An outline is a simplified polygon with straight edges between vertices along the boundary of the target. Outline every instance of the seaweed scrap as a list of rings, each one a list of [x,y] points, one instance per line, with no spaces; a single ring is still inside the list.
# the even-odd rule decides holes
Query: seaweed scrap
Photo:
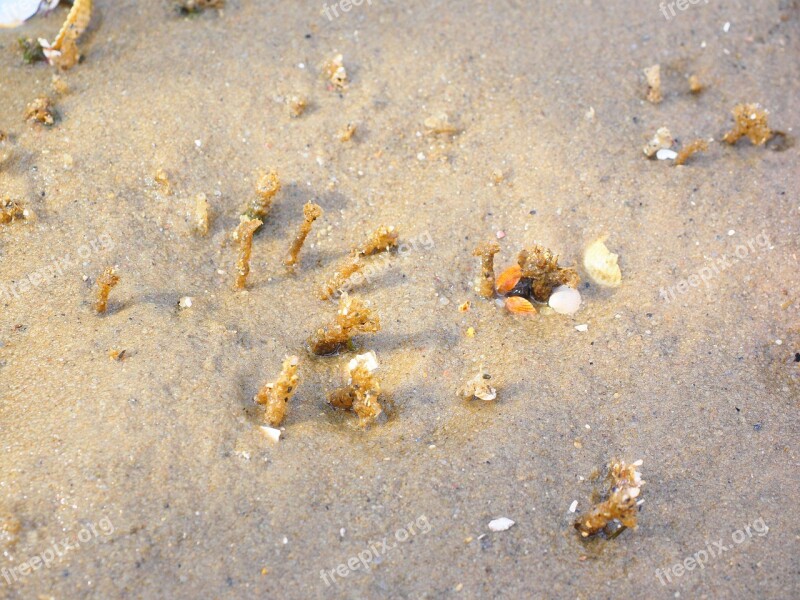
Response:
[[[345,370],[347,381],[346,385],[328,394],[328,402],[336,408],[351,409],[358,415],[360,426],[364,427],[374,421],[383,411],[379,399],[381,392],[380,384],[374,374],[379,366],[375,353],[371,351],[366,353],[358,355],[348,362]]]
[[[30,38],[24,38],[20,37],[18,40],[18,44],[22,53],[23,62],[30,65],[40,61],[45,61],[46,59],[42,45],[38,40],[34,40]]]
[[[94,306],[97,313],[105,313],[108,305],[108,299],[111,289],[117,285],[120,279],[119,275],[114,267],[108,266],[102,273],[96,282],[97,289],[95,305]]]
[[[629,465],[623,462],[616,462],[611,465],[609,474],[610,482],[610,488],[605,500],[596,505],[587,513],[581,516],[574,522],[574,526],[584,538],[595,535],[602,531],[615,537],[625,528],[636,528],[637,522],[638,507],[643,501],[637,499],[645,482],[641,478],[641,474],[635,469],[642,465],[643,461],[639,460]],[[612,533],[609,529],[610,524],[615,521],[619,522],[622,526]]]
[[[380,330],[380,321],[378,315],[361,300],[344,293],[341,298],[334,323],[324,328],[320,328],[310,337],[308,342],[311,352],[316,355],[329,355],[335,353],[343,346],[348,345],[353,337],[358,334],[373,333]]]
[[[284,262],[286,266],[293,267],[298,261],[299,253],[307,237],[311,230],[315,220],[322,216],[323,212],[322,208],[316,204],[309,202],[304,205],[303,211],[304,219],[299,230],[294,239]]]
[[[300,358],[296,356],[287,356],[283,362],[281,373],[276,381],[265,384],[254,398],[255,403],[265,406],[265,420],[275,427],[281,424],[286,414],[289,401],[295,393],[299,380],[297,373]]]
[[[519,253],[517,261],[521,271],[521,282],[529,279],[532,298],[540,302],[547,302],[554,289],[562,285],[576,289],[580,282],[580,278],[574,267],[563,268],[558,265],[558,257],[549,250],[536,243],[532,248],[524,249]],[[514,294],[512,289],[511,295],[520,295]]]
[[[727,133],[723,136],[723,140],[732,146],[741,138],[745,136],[750,140],[752,144],[759,146],[764,145],[772,136],[772,132],[769,127],[767,121],[769,112],[758,104],[739,104],[733,108],[732,112],[735,121],[733,130]]]
[[[236,230],[235,235],[239,242],[239,252],[236,264],[237,276],[234,287],[242,291],[246,286],[246,281],[250,271],[250,261],[252,249],[252,242],[255,231],[262,225],[262,221],[258,219],[248,219],[243,216]]]

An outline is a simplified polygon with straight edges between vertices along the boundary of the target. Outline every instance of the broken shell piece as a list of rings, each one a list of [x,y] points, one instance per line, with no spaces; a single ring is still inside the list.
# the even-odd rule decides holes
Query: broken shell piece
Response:
[[[512,527],[516,522],[506,517],[502,517],[490,521],[488,525],[490,530],[494,532],[498,532],[505,531]]]
[[[656,153],[656,158],[659,160],[675,160],[679,154],[673,150],[665,148],[661,148]]]
[[[555,289],[548,300],[548,305],[556,312],[560,314],[571,315],[577,312],[580,307],[582,299],[580,293],[577,289],[567,286],[562,285]]]
[[[517,296],[514,296],[506,298],[505,303],[506,309],[513,314],[517,314],[527,316],[534,316],[537,314],[537,310],[530,301],[522,297]]]
[[[661,127],[656,132],[653,138],[643,149],[644,154],[649,158],[655,156],[659,149],[669,148],[673,145],[674,141],[669,129],[665,127]]]
[[[522,274],[522,268],[517,264],[514,265],[503,271],[496,280],[496,289],[499,294],[504,295],[510,292],[517,284],[521,278]]]
[[[340,90],[346,89],[348,82],[348,78],[346,70],[343,63],[343,54],[338,54],[324,64],[323,73],[325,77],[335,89]]]
[[[618,262],[618,254],[610,252],[604,242],[606,238],[605,236],[598,239],[587,247],[584,253],[583,265],[589,276],[593,281],[599,285],[609,287],[618,287],[621,282],[621,272]]]
[[[261,426],[260,428],[264,435],[274,443],[278,443],[279,440],[282,433],[280,429],[275,428],[267,426]]]
[[[489,385],[488,381],[492,376],[481,366],[478,373],[471,379],[465,383],[463,387],[459,389],[459,394],[466,399],[474,397],[486,401],[491,401],[496,399],[496,389]]]

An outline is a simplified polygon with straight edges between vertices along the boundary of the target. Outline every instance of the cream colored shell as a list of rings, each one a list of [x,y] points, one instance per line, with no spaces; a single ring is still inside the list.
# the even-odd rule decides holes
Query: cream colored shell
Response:
[[[591,279],[599,285],[609,287],[618,287],[621,283],[622,274],[618,263],[618,255],[609,251],[604,242],[607,237],[603,236],[592,243],[585,249],[583,262],[584,268]]]

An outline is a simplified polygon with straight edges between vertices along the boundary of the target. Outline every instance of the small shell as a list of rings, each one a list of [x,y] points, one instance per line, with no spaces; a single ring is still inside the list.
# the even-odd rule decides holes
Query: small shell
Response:
[[[521,268],[517,263],[502,272],[497,279],[496,284],[496,289],[499,294],[504,295],[511,291],[519,281],[522,274]]]
[[[556,288],[548,299],[549,306],[556,312],[560,314],[571,315],[577,312],[581,304],[581,296],[579,291],[571,287],[562,285]]]
[[[618,265],[618,255],[610,252],[604,243],[606,237],[601,237],[587,247],[584,253],[583,265],[590,278],[599,285],[609,287],[618,287],[621,282],[621,271]]]
[[[654,157],[658,151],[657,150],[670,148],[673,144],[674,140],[668,128],[664,127],[660,127],[656,132],[653,138],[643,149],[644,154],[649,158]]]
[[[537,311],[531,302],[524,298],[516,296],[506,298],[505,303],[507,310],[513,314],[518,314],[532,316],[536,315]]]

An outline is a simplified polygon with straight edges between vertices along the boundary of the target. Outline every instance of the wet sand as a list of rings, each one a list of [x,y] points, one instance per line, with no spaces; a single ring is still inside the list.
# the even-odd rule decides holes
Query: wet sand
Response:
[[[699,137],[722,139],[735,104],[756,101],[769,109],[771,125],[796,138],[800,108],[800,6],[790,1],[699,3],[667,21],[655,2],[371,2],[327,20],[321,2],[230,2],[223,11],[182,18],[165,2],[97,2],[93,25],[81,43],[86,60],[61,76],[72,91],[56,98],[47,64],[22,65],[16,37],[54,37],[66,10],[0,32],[0,129],[11,135],[11,156],[0,165],[0,192],[22,201],[38,219],[0,226],[0,285],[10,286],[43,269],[46,278],[17,295],[0,291],[0,514],[0,569],[18,568],[62,540],[80,545],[26,575],[0,575],[0,598],[726,598],[786,598],[800,596],[797,415],[800,387],[798,144],[784,152],[715,143],[683,168],[645,159],[640,148],[664,124],[683,142]],[[377,352],[383,390],[395,406],[386,422],[361,431],[354,415],[333,410],[324,402],[351,354],[321,359],[308,356],[304,340],[336,310],[314,292],[353,246],[380,224],[396,225],[409,250],[392,255],[385,270],[352,291],[374,303],[383,331],[356,339],[358,348]],[[623,285],[613,291],[582,283],[584,305],[574,318],[550,314],[522,320],[474,293],[476,244],[503,232],[498,267],[513,263],[519,249],[538,240],[575,265],[585,245],[603,233],[620,257]],[[613,539],[581,540],[570,524],[600,486],[588,476],[614,458],[645,461],[640,526]],[[256,169],[275,167],[285,184],[255,242],[248,292],[233,292],[235,248],[226,240],[253,191]],[[301,382],[276,446],[263,437],[253,397],[289,352],[301,355]],[[309,199],[324,207],[294,276],[281,263]],[[483,363],[493,376],[497,402],[463,401],[455,391]],[[104,317],[92,312],[92,283],[108,265],[117,265],[121,278]],[[42,93],[55,98],[59,119],[51,129],[23,122],[24,106]],[[351,83],[342,94],[327,88],[319,74],[321,63],[342,52]],[[728,550],[662,584],[657,574],[721,540]],[[193,197],[206,192],[214,215],[206,238],[192,232]],[[661,63],[665,101],[647,103],[642,68]],[[462,131],[453,137],[426,135],[423,120],[444,110]],[[311,106],[300,118],[290,118],[284,97],[307,94]],[[711,265],[726,264],[704,284],[679,286]],[[695,72],[708,87],[699,97],[689,93],[685,78]],[[516,521],[508,531],[490,532],[487,523],[500,516]],[[348,123],[359,123],[355,138],[343,144],[336,133]],[[153,179],[158,168],[168,171],[171,195]],[[368,570],[345,565],[360,553],[373,562]],[[123,361],[109,360],[111,349],[127,350]],[[184,295],[194,298],[189,310],[175,307]],[[731,541],[749,525],[746,541]]]

